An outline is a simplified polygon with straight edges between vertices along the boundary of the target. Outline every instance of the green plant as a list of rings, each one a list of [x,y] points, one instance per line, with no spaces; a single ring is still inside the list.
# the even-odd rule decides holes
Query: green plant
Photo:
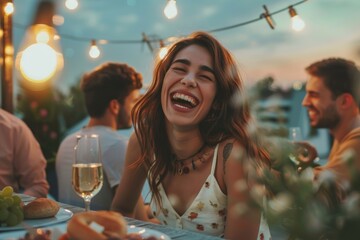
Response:
[[[304,239],[309,240],[330,239],[337,240],[344,239],[349,240],[354,239],[358,239],[360,235],[360,175],[354,166],[355,156],[350,151],[344,156],[344,160],[351,171],[351,180],[345,185],[340,186],[334,174],[329,171],[323,171],[315,181],[312,168],[307,168],[299,174],[297,167],[289,160],[288,154],[292,149],[281,143],[282,149],[281,154],[277,153],[276,157],[278,158],[276,169],[265,169],[258,179],[259,183],[265,185],[267,190],[266,200],[261,207],[267,219],[269,225],[282,225],[287,233],[290,239]]]

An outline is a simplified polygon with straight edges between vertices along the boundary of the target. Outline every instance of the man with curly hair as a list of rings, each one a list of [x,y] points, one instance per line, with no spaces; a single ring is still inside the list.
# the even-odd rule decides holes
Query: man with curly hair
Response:
[[[74,147],[77,140],[77,136],[84,134],[97,134],[100,140],[102,159],[104,174],[104,183],[102,189],[92,200],[91,206],[93,210],[108,210],[109,208],[116,188],[119,183],[124,164],[125,152],[128,140],[117,132],[118,129],[132,128],[131,111],[133,106],[140,96],[140,90],[142,86],[142,75],[133,68],[126,64],[109,62],[99,66],[92,71],[84,75],[81,84],[81,88],[84,94],[86,108],[89,115],[90,119],[86,127],[77,132],[66,137],[59,147],[56,159],[56,168],[58,180],[59,201],[66,203],[83,207],[83,200],[74,191],[71,183],[72,165],[74,161]]]

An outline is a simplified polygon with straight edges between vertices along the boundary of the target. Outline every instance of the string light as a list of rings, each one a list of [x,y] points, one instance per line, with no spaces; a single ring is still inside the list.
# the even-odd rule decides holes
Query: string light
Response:
[[[214,29],[204,30],[210,33],[218,32],[228,30],[250,24],[258,21],[262,21],[265,17],[265,19],[271,28],[271,29],[275,29],[275,23],[271,16],[286,11],[291,11],[289,9],[306,2],[308,0],[302,0],[293,4],[289,7],[284,8],[273,12],[269,12],[266,6],[263,5],[265,12],[261,14],[258,18],[256,18],[246,21],[232,25]],[[158,38],[154,38],[150,39],[142,32],[142,39],[124,40],[105,40],[107,39],[98,40],[98,44],[141,44],[146,43],[151,52],[153,51],[152,43],[156,42],[165,41],[165,39],[168,39],[168,42],[173,42],[172,38],[176,39],[182,37],[187,36],[185,35],[176,37]],[[94,40],[91,38],[73,36],[65,33],[60,33],[61,38],[66,39],[77,41],[86,41],[90,42],[91,46]],[[167,0],[167,6],[171,4],[176,7],[176,0]],[[100,51],[95,42],[94,51],[100,55]],[[21,24],[14,23],[14,27],[25,28]],[[68,1],[77,1],[77,0],[65,0]],[[165,14],[165,8],[164,11]],[[177,14],[177,8],[176,11]],[[90,50],[89,53],[90,56]]]
[[[75,10],[78,6],[78,1],[76,0],[66,0],[65,3],[66,8],[68,8],[70,10]]]
[[[1,108],[9,112],[13,112],[13,67],[14,53],[12,27],[12,22],[14,10],[13,0],[0,0],[0,59],[1,85],[0,89],[1,103]]]
[[[24,42],[23,50],[19,52],[16,58],[16,64],[22,76],[29,81],[38,83],[47,81],[55,75],[55,73],[61,69],[63,64],[63,60],[62,56],[59,52],[55,50],[55,45],[58,45],[58,41],[54,40],[55,33],[53,28],[44,24],[36,24],[28,29],[28,32]]]
[[[101,52],[100,51],[100,50],[97,45],[95,40],[93,40],[92,39],[90,48],[89,52],[89,56],[94,59],[95,59],[99,57]]]
[[[295,10],[291,5],[289,8],[289,13],[291,17],[291,22],[292,28],[296,31],[302,31],[305,27],[305,23],[299,16]]]
[[[30,84],[31,88],[39,90],[45,86],[44,84],[54,77],[63,67],[63,56],[62,56],[59,42],[56,38],[57,33],[52,24],[52,20],[55,10],[54,3],[49,1],[43,1],[39,3],[33,24],[28,28],[22,43],[20,46],[19,51],[16,57],[16,67],[21,75],[22,79],[27,80],[24,84]]]
[[[14,10],[14,6],[12,2],[7,2],[4,7],[4,11],[6,15],[10,15],[13,14]]]
[[[168,19],[172,19],[176,17],[178,12],[177,10],[176,1],[177,0],[167,0],[167,3],[164,9],[164,13],[165,15]]]
[[[60,15],[54,15],[52,18],[53,25],[54,24],[58,26],[63,25],[65,20],[64,21],[64,17]]]

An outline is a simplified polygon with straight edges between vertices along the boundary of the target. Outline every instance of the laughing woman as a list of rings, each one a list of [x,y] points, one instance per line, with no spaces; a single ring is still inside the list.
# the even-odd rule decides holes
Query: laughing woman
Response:
[[[268,165],[268,157],[251,136],[249,129],[251,120],[248,105],[244,99],[243,85],[234,58],[213,36],[203,32],[195,32],[187,38],[182,39],[172,45],[164,59],[158,61],[155,67],[152,84],[149,89],[134,107],[133,118],[136,133],[131,136],[126,155],[126,168],[112,204],[113,209],[133,218],[136,210],[136,201],[139,197],[144,183],[147,177],[152,193],[151,208],[155,217],[163,224],[216,236],[220,236],[230,239],[270,239],[269,230],[258,208],[252,206],[250,194],[254,181],[254,174]]]

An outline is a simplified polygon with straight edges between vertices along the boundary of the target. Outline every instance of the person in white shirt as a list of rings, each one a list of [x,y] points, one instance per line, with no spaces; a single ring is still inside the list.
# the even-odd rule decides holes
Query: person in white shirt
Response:
[[[72,169],[72,165],[74,161],[74,147],[76,143],[76,136],[83,134],[96,134],[99,136],[104,174],[104,183],[100,192],[92,199],[91,210],[109,210],[111,202],[123,171],[125,152],[127,144],[127,139],[119,134],[117,130],[132,127],[131,110],[133,106],[140,96],[140,90],[142,86],[142,75],[126,64],[109,62],[102,65],[90,72],[84,75],[81,84],[81,88],[84,94],[86,108],[89,115],[90,119],[86,127],[66,137],[61,143],[56,156],[56,168],[58,183],[58,194],[60,202],[83,207],[83,199],[74,192],[71,181]]]

